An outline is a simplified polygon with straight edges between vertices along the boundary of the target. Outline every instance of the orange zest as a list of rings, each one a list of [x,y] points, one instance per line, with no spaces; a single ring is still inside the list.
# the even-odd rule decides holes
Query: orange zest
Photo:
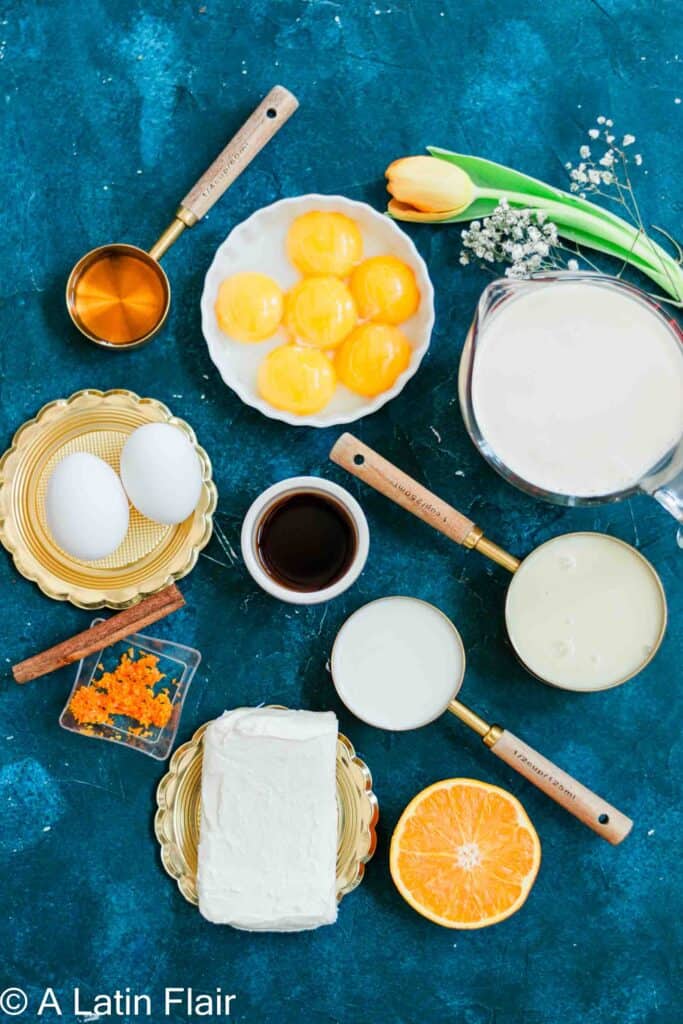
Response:
[[[541,858],[540,844],[536,831],[519,801],[504,789],[475,780],[459,778],[435,783],[417,795],[403,812],[392,837],[390,856],[390,868],[393,880],[404,899],[418,912],[433,922],[449,928],[474,929],[498,923],[516,912],[525,902],[537,875]]]
[[[123,654],[116,668],[111,672],[107,672],[87,686],[82,687],[73,695],[68,708],[79,725],[113,725],[113,715],[127,716],[145,728],[152,726],[163,728],[171,718],[172,706],[167,689],[155,694],[153,687],[165,677],[157,667],[159,658],[151,654],[141,654],[136,660],[130,653]]]

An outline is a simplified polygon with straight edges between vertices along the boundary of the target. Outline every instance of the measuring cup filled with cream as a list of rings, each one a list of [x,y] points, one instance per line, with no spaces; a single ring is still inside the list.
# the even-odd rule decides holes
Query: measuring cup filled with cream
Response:
[[[486,460],[506,479],[532,495],[558,504],[579,505],[617,500],[640,491],[652,494],[679,522],[683,522],[683,335],[679,325],[641,291],[619,280],[599,274],[562,272],[525,281],[500,280],[492,283],[483,294],[461,358],[459,381],[460,405],[469,434]]]
[[[508,635],[519,660],[533,674],[550,685],[574,691],[595,691],[619,685],[636,675],[652,660],[663,638],[667,619],[666,599],[658,575],[648,560],[626,542],[599,532],[562,534],[539,546],[521,561],[485,537],[480,527],[348,433],[341,436],[329,454],[332,460],[460,545],[473,548],[508,569],[513,575],[506,599],[505,614]]]
[[[435,606],[411,597],[395,596],[370,602],[353,613],[340,629],[333,647],[330,664],[334,683],[341,700],[357,717],[375,727],[399,731],[415,729],[431,722],[448,710],[477,733],[492,752],[603,838],[614,844],[621,842],[631,830],[631,820],[521,740],[500,726],[485,721],[457,698],[465,673],[465,652],[460,634],[450,620]]]

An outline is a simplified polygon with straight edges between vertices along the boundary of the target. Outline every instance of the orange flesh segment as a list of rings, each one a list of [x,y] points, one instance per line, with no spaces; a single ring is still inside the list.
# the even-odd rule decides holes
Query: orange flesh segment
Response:
[[[418,795],[405,811],[394,833],[391,850],[391,873],[400,892],[416,910],[435,922],[449,927],[474,928],[496,923],[513,913],[523,904],[536,876],[540,862],[540,843],[531,823],[517,800],[500,788],[465,779],[438,783]]]

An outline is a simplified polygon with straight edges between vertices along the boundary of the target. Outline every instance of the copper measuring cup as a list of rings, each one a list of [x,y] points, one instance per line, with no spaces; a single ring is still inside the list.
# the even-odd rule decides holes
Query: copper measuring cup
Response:
[[[84,255],[72,269],[66,285],[66,305],[73,323],[86,338],[98,345],[113,349],[137,348],[148,341],[159,331],[167,317],[171,295],[170,283],[159,261],[186,228],[194,227],[296,110],[299,104],[295,96],[279,84],[270,91],[227,145],[182,200],[172,221],[148,252],[135,245],[116,243],[97,247]]]

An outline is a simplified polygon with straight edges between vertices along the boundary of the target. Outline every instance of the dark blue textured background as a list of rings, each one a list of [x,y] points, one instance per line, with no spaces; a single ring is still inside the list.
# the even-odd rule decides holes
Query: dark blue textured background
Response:
[[[560,4],[529,2],[234,0],[230,2],[19,0],[3,5],[0,23],[2,230],[0,440],[8,445],[15,429],[44,403],[84,387],[126,387],[162,400],[194,425],[214,464],[221,523],[237,552],[241,518],[254,495],[279,478],[298,473],[322,473],[349,485],[366,509],[373,537],[368,566],[358,585],[330,606],[298,610],[266,597],[214,540],[183,588],[189,607],[151,631],[200,648],[205,658],[187,700],[179,739],[227,707],[268,701],[333,710],[373,770],[382,812],[379,849],[361,888],[343,901],[337,926],[298,936],[251,935],[206,924],[163,873],[152,831],[155,787],[165,768],[135,753],[61,732],[56,722],[74,673],[69,669],[22,689],[13,685],[6,664],[0,691],[0,986],[19,984],[34,998],[49,983],[64,995],[77,983],[86,997],[122,986],[158,995],[166,984],[237,991],[236,1019],[261,1024],[413,1024],[668,1024],[681,1018],[676,991],[679,969],[680,742],[675,702],[681,651],[681,562],[671,518],[646,497],[596,510],[565,511],[539,504],[508,487],[480,459],[465,434],[455,395],[459,350],[484,277],[458,266],[458,227],[410,229],[429,265],[437,293],[437,325],[429,356],[400,398],[356,428],[361,436],[483,524],[491,536],[520,556],[556,532],[601,529],[637,545],[661,573],[672,611],[668,635],[654,663],[636,681],[604,694],[574,695],[543,687],[516,665],[502,627],[506,573],[461,550],[332,468],[325,457],[337,432],[285,427],[243,406],[214,373],[201,336],[198,305],[202,279],[216,247],[235,223],[278,197],[314,191],[340,193],[384,207],[382,171],[392,159],[434,144],[485,155],[557,183],[596,114],[612,115],[646,156],[638,187],[648,220],[680,232],[683,188],[680,154],[683,84],[683,17],[677,0],[567,0]],[[464,695],[477,709],[514,729],[634,817],[634,834],[619,848],[608,847],[484,751],[477,738],[446,717],[419,733],[391,735],[361,725],[339,706],[325,665],[334,634],[347,614],[372,597],[405,592],[434,602],[455,619],[470,657]],[[444,931],[417,916],[398,896],[388,875],[387,843],[401,809],[421,787],[456,774],[500,783],[519,795],[541,834],[544,864],[524,911],[494,929],[470,933]],[[202,224],[180,241],[165,260],[175,299],[164,334],[138,353],[114,354],[89,346],[72,329],[63,304],[63,285],[74,259],[93,245],[113,239],[151,244],[184,192],[269,87],[279,81],[298,93],[302,108]],[[9,663],[88,624],[89,614],[47,599],[0,557],[2,661]]]

